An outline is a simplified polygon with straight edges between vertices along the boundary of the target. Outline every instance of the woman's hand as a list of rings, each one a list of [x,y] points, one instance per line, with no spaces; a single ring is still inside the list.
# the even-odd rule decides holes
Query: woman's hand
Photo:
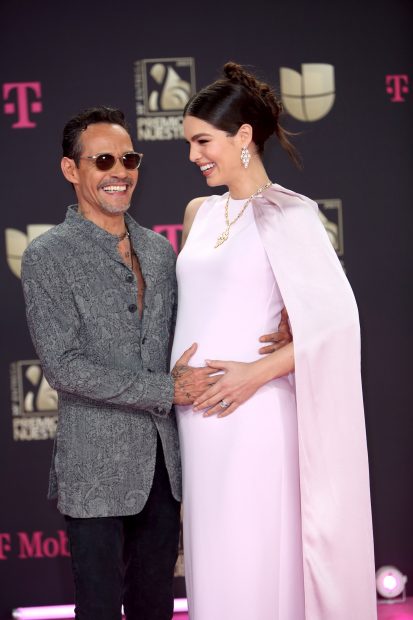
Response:
[[[264,382],[261,370],[256,362],[248,363],[229,361],[215,361],[207,360],[206,362],[209,368],[216,372],[222,371],[223,373],[218,379],[216,383],[195,400],[193,409],[196,411],[203,409],[207,409],[203,415],[208,416],[218,413],[218,417],[223,417],[232,413],[241,404],[251,397]]]
[[[193,408],[195,412],[205,408],[204,417],[216,414],[221,418],[234,412],[238,406],[248,399],[263,385],[272,379],[276,379],[289,373],[294,370],[294,350],[293,343],[289,343],[276,351],[256,361],[248,363],[231,361],[206,360],[207,365],[210,370],[217,373],[221,372],[221,375],[215,375],[217,381],[194,400]]]

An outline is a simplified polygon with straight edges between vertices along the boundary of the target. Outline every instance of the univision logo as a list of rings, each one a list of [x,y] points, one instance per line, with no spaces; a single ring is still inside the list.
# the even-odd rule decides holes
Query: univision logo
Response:
[[[53,227],[53,224],[31,224],[27,226],[27,234],[17,229],[7,228],[5,231],[5,238],[7,262],[13,274],[20,278],[21,276],[21,268],[22,256],[26,248],[32,240]]]
[[[301,121],[316,121],[327,115],[333,106],[335,98],[335,89],[334,66],[329,64],[301,64],[302,73],[286,67],[280,67],[280,83],[281,95],[285,110],[292,116]]]

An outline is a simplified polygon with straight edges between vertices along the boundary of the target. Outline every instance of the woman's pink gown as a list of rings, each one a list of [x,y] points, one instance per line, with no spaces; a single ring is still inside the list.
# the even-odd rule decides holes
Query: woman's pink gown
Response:
[[[296,408],[293,375],[268,382],[232,414],[224,418],[205,418],[190,407],[176,407],[183,465],[184,505],[184,545],[186,584],[191,620],[304,620],[304,604]],[[229,239],[216,249],[214,244],[225,228],[224,209],[225,199],[214,195],[205,201],[198,211],[185,246],[178,258],[177,269],[179,292],[178,315],[172,355],[172,367],[186,348],[196,341],[199,347],[189,364],[202,367],[207,359],[250,362],[259,358],[259,336],[277,330],[283,301],[257,231],[251,204],[231,228]],[[245,200],[230,200],[230,218],[231,222],[244,204]]]

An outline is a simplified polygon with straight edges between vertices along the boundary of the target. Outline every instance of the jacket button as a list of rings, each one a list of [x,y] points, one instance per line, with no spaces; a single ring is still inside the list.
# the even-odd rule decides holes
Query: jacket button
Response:
[[[131,304],[128,306],[128,310],[132,313],[136,312],[137,308],[137,305],[135,304]]]
[[[127,282],[133,282],[134,278],[132,274],[127,274],[126,279]]]

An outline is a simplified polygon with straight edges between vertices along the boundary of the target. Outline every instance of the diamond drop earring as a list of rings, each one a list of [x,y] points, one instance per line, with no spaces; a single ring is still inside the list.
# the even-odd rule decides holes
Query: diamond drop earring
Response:
[[[245,145],[241,150],[241,155],[240,157],[243,165],[245,169],[248,168],[251,157],[251,155],[247,147]]]

